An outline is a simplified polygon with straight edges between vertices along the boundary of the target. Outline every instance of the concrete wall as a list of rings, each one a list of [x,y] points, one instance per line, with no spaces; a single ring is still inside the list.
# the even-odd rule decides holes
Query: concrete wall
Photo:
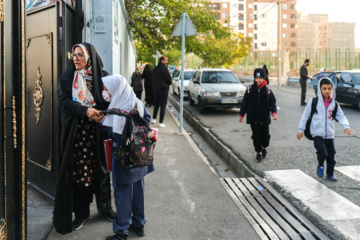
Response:
[[[84,40],[91,43],[95,46],[101,57],[104,65],[104,69],[108,71],[111,74],[120,74],[129,80],[132,74],[135,70],[136,60],[136,53],[131,33],[129,28],[124,4],[123,0],[102,1],[90,0],[83,0],[84,16],[85,17]]]

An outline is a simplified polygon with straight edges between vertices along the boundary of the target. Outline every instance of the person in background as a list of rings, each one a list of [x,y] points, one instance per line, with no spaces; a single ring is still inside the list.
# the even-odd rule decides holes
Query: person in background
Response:
[[[172,79],[175,79],[173,78],[177,75],[178,71],[179,73],[178,66],[175,66],[175,69],[172,74]]]
[[[106,237],[106,240],[126,240],[128,235],[129,230],[134,232],[137,236],[141,237],[145,235],[144,230],[144,226],[146,221],[145,217],[144,204],[144,177],[155,170],[154,165],[134,168],[126,170],[116,158],[114,151],[118,150],[121,140],[124,127],[126,121],[125,117],[116,115],[107,115],[102,123],[105,131],[109,137],[114,140],[112,155],[112,178],[113,182],[115,203],[117,211],[117,215],[113,222],[113,230],[115,235]],[[140,115],[150,124],[151,117],[141,101],[135,95],[124,77],[120,75],[114,75],[102,78],[104,84],[111,98],[109,108],[118,108],[125,111],[130,111],[136,105]]]
[[[136,69],[134,73],[132,74],[131,81],[131,87],[133,87],[133,91],[134,91],[137,98],[141,100],[142,93],[143,89],[143,86],[141,74],[139,68],[140,67],[136,67]]]
[[[95,192],[98,213],[108,218],[111,222],[116,215],[111,206],[111,199],[110,176],[106,170],[105,155],[103,145],[105,134],[101,126],[94,121],[102,119],[100,110],[106,110],[109,104],[104,98],[102,93],[103,89],[103,84],[101,80],[103,65],[101,59],[93,45],[86,43],[73,45],[72,53],[73,65],[61,75],[57,94],[60,109],[61,119],[61,137],[60,141],[61,153],[61,162],[56,189],[53,216],[53,223],[56,231],[62,234],[70,233],[71,231],[80,229],[83,225],[90,217],[90,206]],[[72,211],[75,215],[75,220],[72,222]]]
[[[151,121],[152,124],[155,124],[159,108],[160,106],[160,114],[159,127],[166,127],[166,126],[163,121],[165,116],[166,106],[168,98],[168,95],[169,87],[172,83],[171,76],[169,71],[167,67],[168,61],[167,57],[163,56],[162,56],[159,63],[154,69],[152,73],[153,86],[154,92],[154,105],[153,118]]]
[[[239,121],[241,124],[246,113],[247,117],[246,123],[251,125],[253,143],[256,153],[256,160],[260,161],[267,156],[267,151],[266,149],[269,145],[270,141],[269,126],[271,122],[270,113],[271,112],[274,120],[277,120],[277,113],[276,100],[274,95],[270,88],[265,79],[266,75],[264,68],[258,68],[254,70],[254,83],[248,86],[243,99],[239,115]]]
[[[321,68],[319,71],[319,73],[326,72],[327,72],[326,68]]]
[[[263,65],[263,69],[265,70],[266,76],[265,80],[266,80],[269,85],[269,77],[268,79],[269,75],[269,72],[267,68],[267,65]]]
[[[146,107],[151,107],[154,103],[154,93],[152,85],[152,70],[153,70],[150,64],[146,64],[146,65],[143,72],[141,77],[144,79],[145,95],[145,99]]]
[[[308,59],[306,59],[300,69],[300,77],[299,81],[301,86],[301,101],[300,105],[302,106],[306,106],[306,101],[305,103],[306,96],[307,80],[308,78],[313,79],[313,77],[309,76],[308,77],[308,72],[307,68],[310,64],[310,60]]]

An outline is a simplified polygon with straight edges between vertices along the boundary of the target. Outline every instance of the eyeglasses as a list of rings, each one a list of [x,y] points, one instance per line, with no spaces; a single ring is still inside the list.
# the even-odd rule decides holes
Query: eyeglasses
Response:
[[[78,58],[76,59],[80,59],[86,54],[79,53],[72,53],[71,56],[72,59]]]

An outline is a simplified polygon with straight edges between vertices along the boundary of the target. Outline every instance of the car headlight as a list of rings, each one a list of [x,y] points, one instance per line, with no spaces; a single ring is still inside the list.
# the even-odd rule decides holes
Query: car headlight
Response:
[[[236,97],[240,97],[244,96],[245,92],[246,91],[239,91],[238,93],[237,91]]]
[[[203,96],[210,97],[221,97],[220,93],[218,92],[209,91],[205,91],[204,93],[203,91]]]

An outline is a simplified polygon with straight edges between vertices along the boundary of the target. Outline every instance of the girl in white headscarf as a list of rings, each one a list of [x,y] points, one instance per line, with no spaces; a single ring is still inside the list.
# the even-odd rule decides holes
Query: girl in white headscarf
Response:
[[[130,169],[126,170],[117,160],[114,152],[118,149],[126,119],[125,117],[108,114],[102,122],[105,132],[114,140],[112,158],[112,172],[115,203],[117,210],[117,214],[116,218],[113,222],[113,228],[115,235],[106,237],[106,240],[126,240],[128,235],[128,230],[133,231],[139,236],[144,236],[144,226],[146,221],[144,211],[144,176],[155,170],[154,165]],[[142,102],[136,96],[131,87],[123,76],[119,75],[114,75],[103,77],[104,89],[103,96],[111,101],[108,109],[115,108],[130,111],[136,105],[140,115],[150,124],[151,119],[150,115]]]

